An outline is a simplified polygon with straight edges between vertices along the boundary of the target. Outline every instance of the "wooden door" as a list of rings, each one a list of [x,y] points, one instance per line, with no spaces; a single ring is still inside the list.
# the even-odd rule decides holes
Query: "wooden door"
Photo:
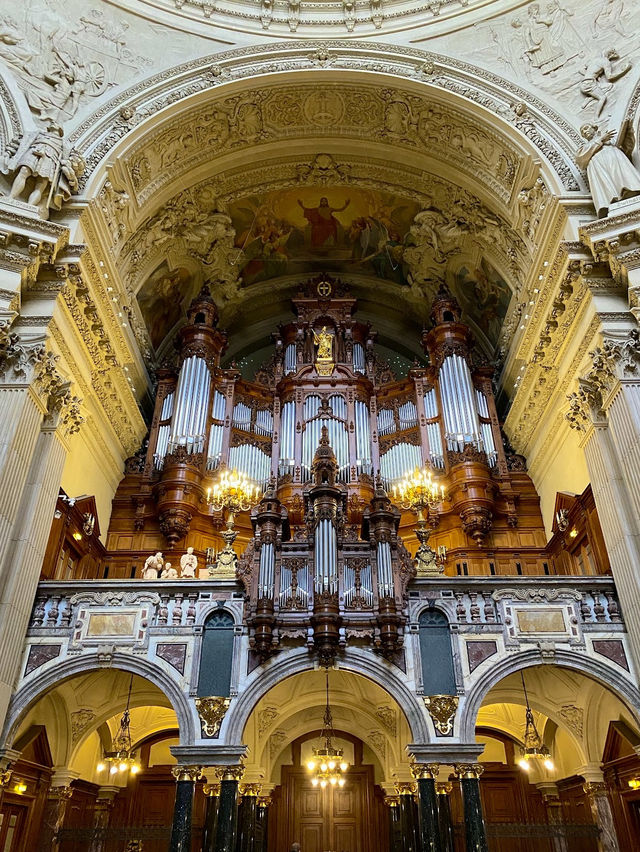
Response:
[[[27,813],[28,813],[28,806],[22,805],[5,804],[0,813],[0,852],[17,852],[22,849],[21,842],[24,838]]]
[[[344,788],[328,788],[313,787],[307,769],[293,766],[284,766],[282,772],[282,785],[274,796],[273,812],[269,815],[274,824],[270,834],[269,852],[289,849],[293,842],[300,842],[303,852],[388,852],[388,832],[379,832],[376,827],[380,825],[381,817],[377,810],[385,807],[381,803],[381,797],[376,797],[373,776],[373,767],[360,765],[349,768]]]

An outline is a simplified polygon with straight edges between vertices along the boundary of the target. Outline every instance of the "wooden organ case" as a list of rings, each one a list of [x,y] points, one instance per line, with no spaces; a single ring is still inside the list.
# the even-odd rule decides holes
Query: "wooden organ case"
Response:
[[[492,369],[475,354],[470,330],[461,320],[459,306],[445,289],[433,299],[432,327],[422,335],[426,366],[415,366],[399,381],[375,354],[375,331],[355,318],[356,301],[340,282],[324,275],[304,285],[292,301],[295,319],[274,332],[274,356],[249,382],[236,369],[219,367],[227,342],[207,288],[193,302],[177,342],[179,356],[176,368],[159,370],[157,396],[148,442],[126,465],[126,474],[116,494],[107,545],[109,577],[138,576],[147,554],[159,549],[175,564],[189,544],[199,558],[201,581],[216,576],[211,554],[220,544],[221,515],[208,506],[206,494],[222,465],[243,472],[264,489],[259,505],[237,517],[238,580],[244,585],[250,642],[257,659],[263,660],[285,643],[306,643],[326,665],[347,642],[370,644],[390,660],[401,654],[408,588],[416,570],[410,551],[415,551],[414,517],[393,505],[388,495],[394,482],[419,466],[428,465],[445,489],[445,499],[430,516],[432,546],[446,552],[445,574],[555,574],[547,553],[538,497],[521,458],[505,449],[491,386]]]

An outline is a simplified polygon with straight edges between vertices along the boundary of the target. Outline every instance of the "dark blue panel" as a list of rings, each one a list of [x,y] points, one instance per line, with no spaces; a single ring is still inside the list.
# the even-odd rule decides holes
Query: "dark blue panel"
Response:
[[[230,690],[234,635],[233,630],[233,617],[222,609],[212,613],[207,619],[204,625],[200,666],[197,692],[198,696],[229,696]]]
[[[450,633],[448,621],[444,613],[435,609],[427,609],[420,614],[419,621],[419,631],[422,666],[423,688],[424,695],[433,695],[442,694],[455,695],[457,690],[455,680]]]

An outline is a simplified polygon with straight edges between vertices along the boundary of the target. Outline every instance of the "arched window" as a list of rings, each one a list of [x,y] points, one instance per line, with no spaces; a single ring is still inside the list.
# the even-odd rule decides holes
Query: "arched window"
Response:
[[[456,687],[449,624],[447,618],[441,611],[434,609],[426,609],[419,616],[419,634],[422,669],[423,691],[424,695],[456,695]]]
[[[217,610],[206,618],[204,626],[197,693],[199,697],[212,696],[221,696],[228,697],[230,693],[234,633],[233,628],[234,624],[232,616],[224,610]]]

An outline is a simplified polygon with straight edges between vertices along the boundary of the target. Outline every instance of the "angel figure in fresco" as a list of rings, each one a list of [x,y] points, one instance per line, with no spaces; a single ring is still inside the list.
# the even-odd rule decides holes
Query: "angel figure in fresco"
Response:
[[[337,246],[338,238],[338,221],[333,214],[344,211],[351,202],[348,198],[341,207],[331,208],[327,197],[321,197],[318,207],[305,207],[303,201],[298,198],[298,203],[311,228],[311,248],[320,249],[329,245]]]

